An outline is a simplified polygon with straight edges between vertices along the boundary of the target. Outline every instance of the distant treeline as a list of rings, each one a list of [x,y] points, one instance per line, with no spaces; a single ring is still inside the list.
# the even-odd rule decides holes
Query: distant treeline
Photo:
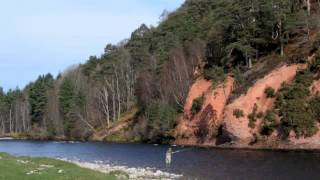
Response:
[[[273,52],[285,56],[284,48],[291,38],[299,34],[304,34],[307,39],[311,31],[319,26],[318,16],[312,16],[318,4],[310,0],[217,0],[187,0],[177,11],[170,13],[165,11],[161,17],[161,21],[158,27],[150,27],[143,25],[133,32],[130,39],[123,41],[116,45],[108,44],[100,57],[92,56],[85,64],[73,67],[56,77],[49,74],[41,76],[21,90],[17,89],[6,92],[0,91],[0,134],[11,133],[25,133],[34,137],[44,138],[63,137],[81,139],[86,139],[97,131],[106,130],[115,122],[121,119],[122,115],[134,108],[139,108],[134,124],[129,129],[132,138],[144,141],[153,141],[164,142],[172,139],[172,131],[176,124],[177,117],[183,110],[184,103],[190,86],[197,72],[214,81],[221,81],[224,75],[237,70],[240,74],[248,70],[262,57]]]

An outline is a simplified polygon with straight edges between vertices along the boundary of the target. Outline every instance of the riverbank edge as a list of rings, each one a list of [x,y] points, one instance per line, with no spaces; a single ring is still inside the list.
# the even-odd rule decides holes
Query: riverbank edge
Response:
[[[320,152],[320,146],[319,148],[315,148],[303,146],[285,145],[282,147],[270,147],[261,145],[259,146],[242,146],[224,145],[220,146],[212,145],[190,144],[162,144],[164,145],[168,145],[181,147],[194,148],[216,149],[227,150],[241,150],[262,151],[273,151],[294,152]],[[82,142],[105,142],[109,143],[130,144],[148,144],[152,145],[152,143],[137,142],[131,141],[123,142],[125,141],[115,141],[93,140],[70,139],[63,137],[40,138],[36,138],[20,134],[16,134],[10,135],[11,134],[7,134],[5,135],[0,135],[0,140],[22,140],[43,141],[62,141],[71,142],[75,141]]]
[[[97,170],[83,167],[78,165],[78,164],[62,160],[55,158],[41,157],[19,156],[13,155],[9,153],[0,152],[0,161],[7,161],[5,166],[4,164],[4,169],[8,172],[12,172],[14,169],[17,173],[13,175],[17,179],[24,179],[23,176],[30,176],[26,179],[31,179],[33,175],[47,177],[52,177],[56,176],[67,175],[62,177],[69,179],[71,177],[75,178],[75,174],[79,178],[83,178],[84,175],[90,177],[95,177],[99,179],[108,179],[112,180],[124,177],[129,177],[129,175],[123,171],[110,171],[109,173],[105,173]],[[3,172],[1,178],[5,178],[6,176]],[[8,178],[12,178],[11,174]],[[68,173],[73,172],[73,175]],[[79,175],[76,174],[79,173]]]
[[[131,167],[115,165],[107,164],[102,161],[87,162],[78,160],[72,160],[64,158],[56,158],[40,157],[22,156],[18,156],[10,154],[11,153],[0,152],[0,160],[7,159],[11,159],[14,161],[21,162],[24,164],[32,163],[34,165],[39,159],[46,160],[46,163],[42,163],[42,166],[50,164],[50,168],[51,167],[55,167],[55,165],[51,165],[58,162],[63,163],[64,166],[71,164],[75,166],[75,168],[79,168],[79,172],[82,168],[91,171],[91,173],[101,173],[114,178],[119,179],[141,180],[146,179],[158,179],[169,180],[180,179],[184,175],[171,173],[163,171],[149,167],[141,168],[143,167]],[[37,174],[44,174],[36,169],[25,173],[26,175]],[[61,167],[60,171],[67,171]],[[37,165],[41,166],[40,164]]]
[[[93,163],[74,160],[62,159],[57,159],[67,162],[71,163],[83,168],[92,170],[107,174],[109,174],[112,172],[122,172],[126,174],[127,174],[129,179],[132,180],[155,179],[170,180],[179,179],[183,177],[183,176],[184,175],[171,173],[155,169],[149,167],[143,168],[137,167],[117,166],[115,165],[105,164],[101,161],[97,161]]]
[[[305,152],[314,153],[318,153],[320,152],[320,148],[310,148],[292,147],[283,147],[279,148],[271,147],[252,147],[248,146],[244,147],[226,146],[219,146],[201,145],[196,145],[180,144],[178,145],[174,144],[173,146],[183,147],[188,148],[201,148],[208,149],[227,150],[234,150],[253,151],[269,151],[288,152]]]

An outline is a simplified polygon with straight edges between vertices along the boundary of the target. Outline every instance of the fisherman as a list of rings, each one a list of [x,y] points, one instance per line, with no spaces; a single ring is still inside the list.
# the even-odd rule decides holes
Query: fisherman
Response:
[[[166,160],[166,165],[168,168],[171,164],[172,160],[172,148],[171,147],[167,150],[166,155],[166,157],[165,162]]]

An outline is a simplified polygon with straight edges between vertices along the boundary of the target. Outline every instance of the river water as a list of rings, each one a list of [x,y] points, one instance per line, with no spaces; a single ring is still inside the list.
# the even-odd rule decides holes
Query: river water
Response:
[[[92,162],[101,161],[105,163],[120,166],[147,168],[148,167],[167,172],[184,175],[181,179],[193,180],[192,179],[204,180],[225,179],[262,180],[266,179],[270,180],[285,179],[291,180],[298,179],[303,179],[307,180],[314,179],[320,179],[320,153],[300,152],[261,151],[237,150],[208,149],[202,148],[193,148],[173,147],[173,151],[182,151],[173,155],[173,161],[171,167],[166,167],[165,162],[165,154],[169,146],[161,145],[160,146],[144,144],[118,144],[112,143],[90,142],[81,143],[79,142],[63,142],[11,140],[0,140],[0,151],[19,156],[28,156],[58,158],[65,158],[71,160],[79,160],[85,162]]]

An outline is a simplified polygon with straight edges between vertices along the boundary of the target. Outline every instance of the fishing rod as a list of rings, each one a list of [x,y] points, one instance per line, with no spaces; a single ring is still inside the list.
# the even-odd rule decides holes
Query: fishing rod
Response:
[[[171,147],[167,150],[165,158],[166,165],[168,168],[171,164],[172,160],[172,155],[178,153],[187,151],[193,149],[193,147],[179,150],[173,152],[172,149],[172,147]]]
[[[184,149],[183,149],[172,152],[172,154],[174,154],[178,153],[183,152],[194,149],[195,148],[186,148]]]

